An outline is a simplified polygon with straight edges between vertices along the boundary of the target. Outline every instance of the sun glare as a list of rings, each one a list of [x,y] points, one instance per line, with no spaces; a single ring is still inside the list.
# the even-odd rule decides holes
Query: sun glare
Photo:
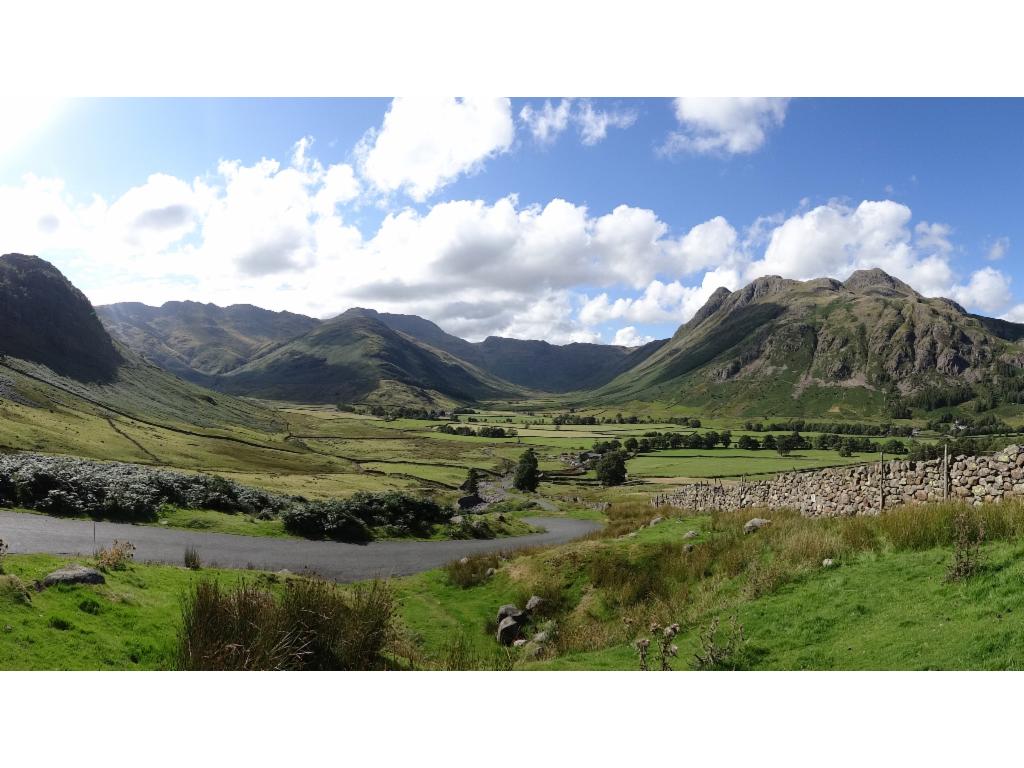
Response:
[[[55,119],[68,103],[65,99],[39,96],[15,96],[4,99],[4,114],[12,117],[0,121],[0,158],[8,156],[22,147],[31,139],[32,135],[45,127]]]

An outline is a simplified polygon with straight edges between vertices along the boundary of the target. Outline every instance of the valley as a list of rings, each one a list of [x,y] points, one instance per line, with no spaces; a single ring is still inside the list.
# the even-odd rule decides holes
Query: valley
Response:
[[[928,298],[876,269],[854,274],[848,281],[759,278],[741,291],[719,290],[672,338],[633,348],[502,339],[466,342],[422,318],[357,308],[325,320],[243,306],[223,308],[192,303],[110,305],[96,309],[51,265],[32,256],[0,256],[0,466],[16,467],[0,475],[2,562],[0,665],[9,668],[170,668],[181,663],[174,648],[180,594],[211,578],[231,590],[249,578],[281,600],[308,572],[355,585],[337,588],[355,596],[373,575],[388,576],[390,638],[372,663],[389,668],[637,668],[636,636],[652,621],[682,624],[678,643],[697,668],[1017,668],[1020,659],[1004,645],[965,656],[966,629],[982,609],[963,596],[989,590],[992,612],[1012,608],[1006,580],[1020,569],[1021,506],[1012,499],[983,515],[988,532],[982,551],[999,568],[956,590],[947,620],[959,629],[925,654],[890,653],[886,595],[900,588],[922,607],[905,631],[921,638],[934,630],[942,571],[955,549],[956,505],[938,503],[870,517],[811,520],[783,509],[709,513],[651,504],[686,484],[737,484],[804,470],[877,464],[881,457],[907,461],[988,454],[1024,439],[1024,326],[971,315],[949,300]],[[71,559],[98,565],[118,535],[134,540],[138,555],[104,571],[109,585],[32,593],[24,586]],[[536,604],[517,647],[496,642],[498,606]],[[718,631],[733,656],[699,662]],[[765,532],[745,536],[743,522],[760,514],[774,521]],[[87,530],[92,520],[104,531],[93,553]],[[100,638],[99,655],[82,650],[89,638]],[[878,586],[878,599],[854,596]]]

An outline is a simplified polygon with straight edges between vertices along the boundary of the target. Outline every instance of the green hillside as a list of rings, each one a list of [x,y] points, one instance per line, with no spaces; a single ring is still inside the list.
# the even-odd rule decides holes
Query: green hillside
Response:
[[[734,415],[822,415],[827,413],[880,414],[893,402],[912,402],[915,392],[970,386],[980,391],[1016,392],[1021,373],[1024,326],[970,315],[949,299],[924,297],[905,284],[877,269],[854,273],[845,283],[825,278],[803,282],[766,276],[733,293],[721,288],[695,316],[649,358],[592,394],[591,403],[657,402]]]

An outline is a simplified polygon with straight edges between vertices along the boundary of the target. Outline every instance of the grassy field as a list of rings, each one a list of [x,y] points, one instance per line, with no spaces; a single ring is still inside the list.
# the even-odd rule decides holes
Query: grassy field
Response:
[[[788,471],[855,464],[876,459],[874,455],[859,455],[843,458],[835,451],[805,450],[782,456],[773,451],[754,451],[721,448],[710,451],[693,449],[666,450],[637,456],[627,462],[627,469],[631,477],[643,478],[652,477],[686,477],[690,478],[731,477],[746,475],[762,475]]]
[[[719,620],[715,643],[721,651],[733,638],[736,647],[719,661],[720,669],[1022,669],[1024,658],[1024,506],[1011,502],[982,509],[987,531],[975,574],[961,581],[947,580],[955,545],[953,504],[897,509],[880,518],[814,520],[779,511],[768,513],[774,523],[751,536],[739,532],[749,514],[679,515],[650,527],[651,509],[624,494],[608,513],[609,528],[585,541],[493,560],[496,574],[464,588],[444,568],[392,581],[399,612],[394,653],[416,669],[637,669],[633,640],[649,635],[649,622],[680,623],[673,669],[698,669],[697,656],[706,652],[710,627]],[[0,667],[7,669],[160,669],[172,666],[181,597],[200,574],[180,567],[131,564],[126,570],[108,572],[106,585],[65,587],[30,592],[28,601],[10,578],[0,576]],[[536,658],[500,649],[493,638],[496,607],[509,602],[521,605],[534,593],[548,600],[543,619],[554,621],[553,639]],[[66,558],[21,554],[4,558],[4,571],[27,585],[65,562]],[[228,585],[245,578],[275,588],[281,577],[255,572],[202,570]]]
[[[28,602],[12,584],[11,576],[28,585],[67,562],[67,558],[45,555],[19,555],[4,558],[4,576],[0,576],[0,669],[12,670],[27,669],[49,670],[172,669],[180,614],[180,600],[199,574],[181,567],[132,564],[122,571],[108,571],[105,585],[58,586],[38,592],[30,589]],[[232,584],[243,578],[273,580],[276,576],[238,571],[203,570],[202,574]]]

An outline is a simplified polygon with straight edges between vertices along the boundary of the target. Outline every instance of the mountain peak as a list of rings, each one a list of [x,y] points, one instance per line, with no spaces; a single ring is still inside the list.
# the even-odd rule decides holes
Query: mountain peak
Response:
[[[879,268],[858,270],[853,272],[843,285],[847,290],[857,293],[880,295],[899,295],[921,297],[913,288]]]

